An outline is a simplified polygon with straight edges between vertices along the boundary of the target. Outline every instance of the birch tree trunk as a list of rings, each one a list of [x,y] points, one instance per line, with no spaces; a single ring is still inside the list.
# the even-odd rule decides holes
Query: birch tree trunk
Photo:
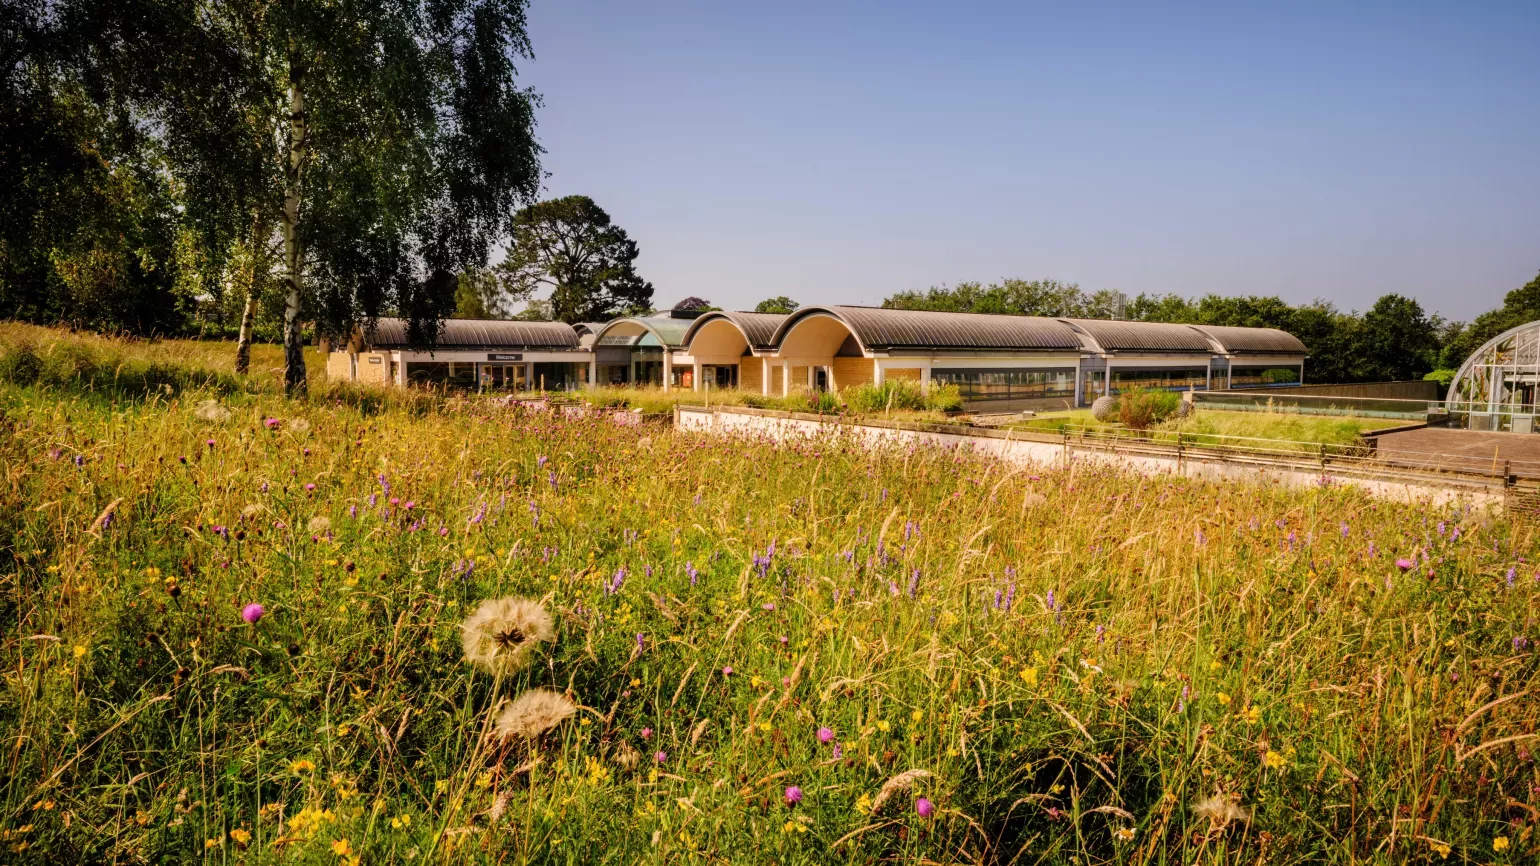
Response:
[[[290,60],[289,97],[290,104],[288,156],[284,169],[283,235],[286,288],[283,334],[285,354],[285,390],[291,397],[305,394],[307,384],[301,327],[301,300],[303,256],[299,230],[301,216],[302,174],[308,151],[308,129],[303,90],[303,70],[296,61]]]
[[[250,263],[247,273],[247,296],[240,326],[235,359],[235,374],[245,375],[249,370],[251,342],[255,316],[258,308],[259,294],[258,272],[262,265],[262,251],[266,241],[265,222],[261,217],[261,210],[257,209],[253,214],[249,253]]]

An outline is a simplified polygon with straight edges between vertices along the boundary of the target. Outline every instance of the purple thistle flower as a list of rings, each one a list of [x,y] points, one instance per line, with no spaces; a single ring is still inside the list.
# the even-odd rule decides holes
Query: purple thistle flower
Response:
[[[259,603],[250,603],[243,607],[241,613],[242,619],[248,623],[255,624],[264,616],[265,612],[264,607]]]
[[[1415,563],[1413,560],[1402,557],[1395,560],[1395,564],[1398,569],[1404,572],[1414,567]]]
[[[915,808],[918,815],[922,818],[930,818],[934,812],[934,808],[932,802],[926,798],[921,797],[916,800]]]
[[[800,787],[793,785],[786,788],[784,793],[785,801],[789,804],[793,805],[801,802],[803,798],[803,793]]]
[[[667,759],[667,752],[660,750],[654,754],[654,759],[656,763],[661,764],[665,763]]]
[[[823,744],[829,744],[834,738],[834,732],[829,727],[820,727],[816,733],[818,741]]]

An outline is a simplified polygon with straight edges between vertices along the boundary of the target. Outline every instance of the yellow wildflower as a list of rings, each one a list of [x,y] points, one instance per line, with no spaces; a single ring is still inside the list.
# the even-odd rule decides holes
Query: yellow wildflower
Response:
[[[877,730],[881,732],[886,733],[891,730],[891,724],[886,720],[881,720],[876,723]]]
[[[73,649],[75,658],[81,658],[88,652],[88,648],[83,645],[75,645]]]
[[[247,830],[238,828],[229,831],[229,838],[243,849],[250,843],[251,834]]]
[[[1260,710],[1254,705],[1250,705],[1243,711],[1242,715],[1248,723],[1255,724],[1259,722],[1261,717]]]
[[[1216,698],[1221,705],[1228,706],[1231,702],[1231,697],[1226,693],[1221,692],[1216,695]]]
[[[1493,839],[1492,848],[1494,852],[1499,853],[1507,850],[1510,846],[1510,841],[1508,837],[1504,836],[1498,836]]]
[[[1021,679],[1029,686],[1037,687],[1039,680],[1038,668],[1034,666],[1030,666],[1023,669],[1020,673]]]
[[[1270,769],[1282,769],[1287,767],[1287,760],[1282,754],[1276,751],[1270,750],[1264,755],[1264,766]]]
[[[917,709],[911,713],[911,718],[913,722],[917,723],[923,720],[924,716],[923,710]]]
[[[1430,846],[1433,852],[1437,854],[1442,859],[1447,859],[1452,849],[1447,843],[1435,841],[1430,841]]]
[[[391,819],[391,826],[395,829],[399,829],[409,827],[411,822],[411,818],[409,814],[403,814]]]
[[[331,849],[334,853],[340,856],[349,856],[353,853],[349,842],[346,838],[332,841]]]
[[[857,813],[866,814],[870,813],[872,800],[870,795],[864,794],[857,799],[855,806]]]

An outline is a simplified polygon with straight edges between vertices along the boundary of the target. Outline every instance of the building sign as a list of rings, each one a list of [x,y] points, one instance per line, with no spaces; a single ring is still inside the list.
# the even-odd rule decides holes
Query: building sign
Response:
[[[504,353],[492,353],[487,355],[487,361],[522,361],[522,354],[514,353],[510,354]]]
[[[376,356],[370,356],[367,361],[372,364],[378,364],[382,363],[381,357]]]

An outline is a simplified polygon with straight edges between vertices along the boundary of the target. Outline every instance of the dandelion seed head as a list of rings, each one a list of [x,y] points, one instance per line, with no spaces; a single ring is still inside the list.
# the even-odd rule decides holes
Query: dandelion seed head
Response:
[[[494,675],[507,675],[523,667],[539,643],[549,640],[555,635],[551,617],[538,601],[516,597],[485,600],[462,625],[462,640],[467,661]]]
[[[512,701],[504,703],[499,710],[495,726],[496,735],[505,740],[513,738],[536,739],[576,713],[576,705],[563,694],[550,689],[538,688],[524,692]]]

